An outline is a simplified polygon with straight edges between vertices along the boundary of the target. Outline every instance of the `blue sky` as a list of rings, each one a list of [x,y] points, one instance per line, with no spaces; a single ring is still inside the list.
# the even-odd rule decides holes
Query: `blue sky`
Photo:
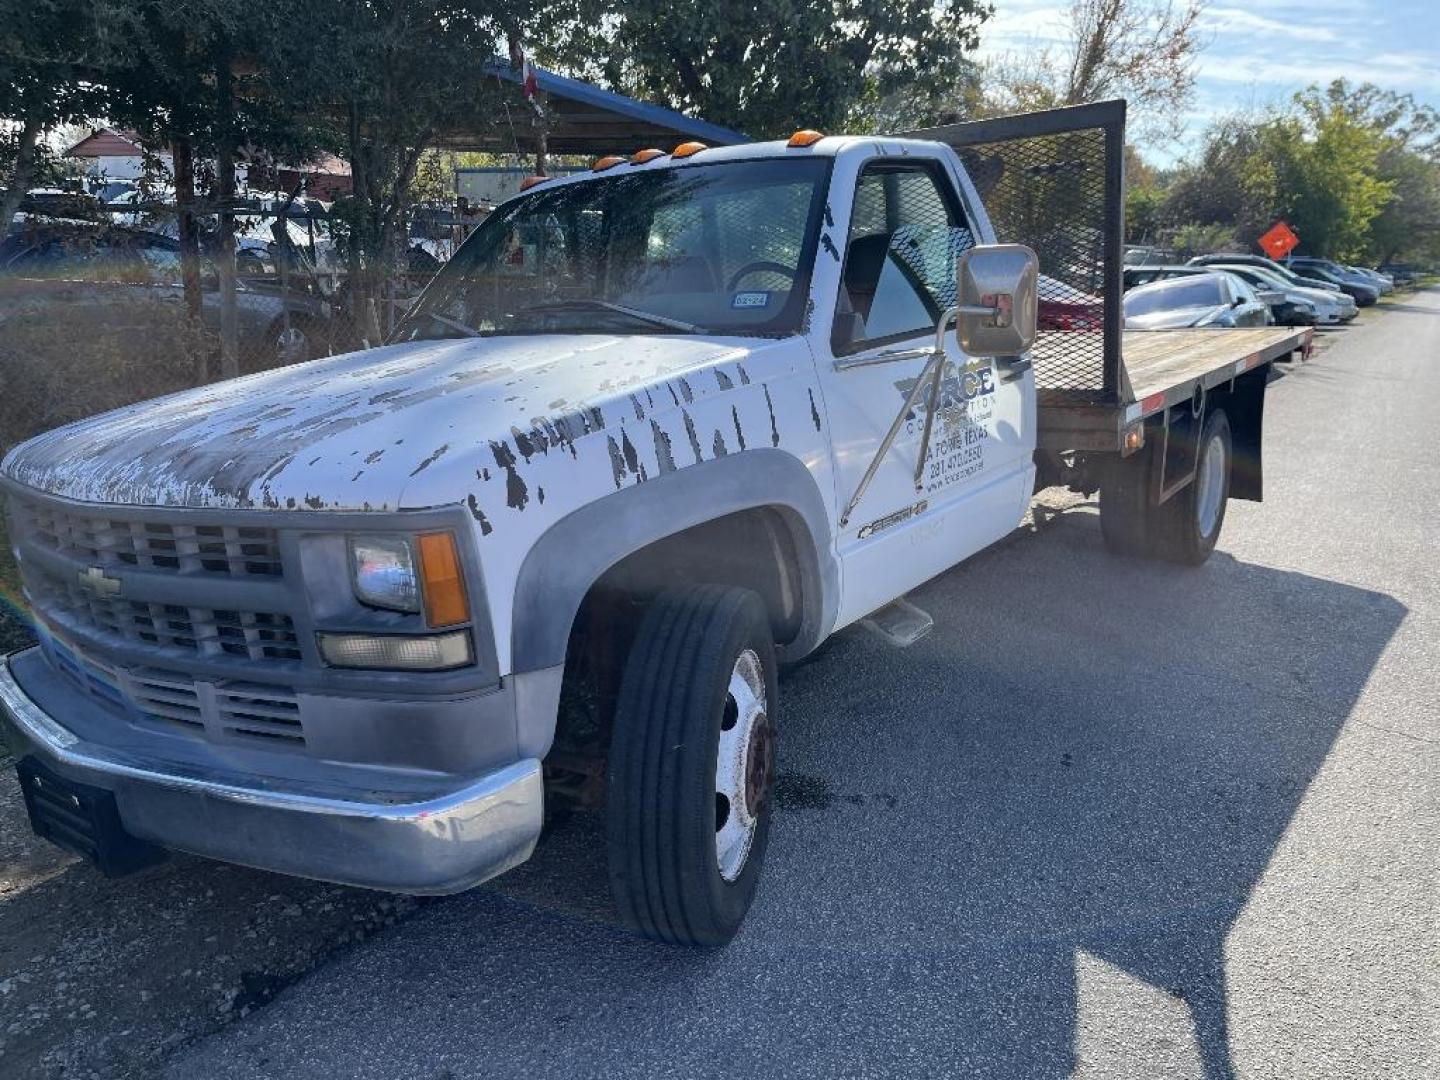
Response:
[[[1414,94],[1419,99],[1440,108],[1440,0],[1387,2],[1376,0],[1212,0],[1199,23],[1206,46],[1197,63],[1197,94],[1180,144],[1146,147],[1146,156],[1161,163],[1185,156],[1209,118],[1232,111],[1283,102],[1294,92],[1313,82],[1325,83],[1338,77]],[[1063,42],[1068,0],[993,0],[996,14],[981,28],[981,54],[1018,53]]]

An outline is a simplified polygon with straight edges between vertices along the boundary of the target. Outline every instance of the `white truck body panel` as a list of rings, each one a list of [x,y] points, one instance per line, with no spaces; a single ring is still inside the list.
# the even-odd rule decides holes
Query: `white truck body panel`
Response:
[[[1144,397],[1095,405],[1096,416],[1050,407],[1039,417],[1031,356],[967,357],[945,332],[938,408],[908,394],[934,358],[935,330],[879,290],[897,272],[929,319],[955,302],[959,252],[997,239],[955,152],[935,142],[839,136],[805,147],[758,143],[616,167],[600,177],[809,156],[808,165],[765,165],[771,173],[807,173],[803,223],[766,250],[747,242],[785,204],[745,204],[720,234],[710,210],[708,245],[652,258],[654,210],[631,238],[641,269],[700,261],[712,284],[687,290],[751,316],[768,303],[737,283],[762,270],[790,276],[781,311],[770,323],[700,315],[695,322],[753,333],[694,333],[690,318],[619,305],[607,280],[611,234],[570,214],[571,260],[598,234],[595,290],[569,292],[544,261],[552,223],[525,223],[588,196],[546,199],[542,193],[597,179],[586,173],[550,181],[534,203],[503,205],[468,242],[481,260],[513,242],[530,288],[455,257],[456,293],[427,292],[408,320],[411,340],[173,395],[60,428],[14,448],[0,464],[0,483],[13,498],[11,539],[42,625],[41,645],[0,663],[0,708],[42,768],[32,779],[110,798],[112,816],[141,840],[262,868],[405,892],[456,892],[528,858],[544,822],[543,763],[552,750],[569,659],[626,647],[626,621],[648,599],[691,581],[720,586],[751,610],[749,635],[788,660],[1006,535],[1022,518],[1035,483],[1041,418],[1094,441],[1050,448],[1119,454],[1149,427],[1168,443],[1171,417],[1212,391],[1229,395],[1248,498],[1258,498],[1263,365],[1305,336],[1173,341],[1190,366],[1181,380],[1166,349]],[[425,541],[450,549],[438,580],[458,609],[436,619],[430,603],[388,604],[361,589],[356,534],[422,555],[407,568],[411,583],[433,568]],[[453,663],[350,662],[325,644],[430,646],[444,638],[465,646]],[[524,307],[437,308],[479,281]],[[849,244],[857,183],[879,183],[883,206]],[[596,194],[629,211],[625,191],[706,186],[667,175]],[[968,319],[997,318],[1007,297],[1003,286],[970,301]],[[925,212],[904,213],[899,181],[917,179]],[[602,311],[617,312],[644,330],[602,332]],[[561,306],[571,322],[505,321]],[[715,235],[746,239],[728,268]],[[667,290],[637,276],[641,302]]]
[[[843,583],[834,630],[855,620],[1001,537],[1018,522],[1033,481],[1034,397],[1029,375],[1003,384],[989,359],[970,364],[947,335],[947,353],[956,364],[948,382],[971,390],[969,410],[943,409],[932,440],[930,474],[918,494],[913,483],[923,412],[911,419],[845,528],[838,519],[924,359],[837,372],[830,346],[832,316],[840,284],[840,262],[820,252],[810,284],[811,318],[804,334],[782,339],[667,335],[555,334],[417,342],[334,357],[176,394],[54,430],[13,451],[3,468],[21,484],[81,502],[194,508],[393,512],[465,503],[484,573],[501,673],[508,673],[515,578],[527,552],[550,525],[603,494],[715,457],[761,446],[784,449],[805,464],[827,504]],[[843,251],[856,178],[866,162],[878,157],[938,160],[955,186],[980,243],[994,237],[953,153],[940,145],[893,139],[827,139],[810,152],[835,156],[825,229],[828,246]],[[782,143],[714,150],[670,167],[789,154]],[[923,501],[926,510],[888,529],[873,524]],[[891,348],[921,345],[934,337],[928,331]],[[584,183],[584,173],[555,183]]]

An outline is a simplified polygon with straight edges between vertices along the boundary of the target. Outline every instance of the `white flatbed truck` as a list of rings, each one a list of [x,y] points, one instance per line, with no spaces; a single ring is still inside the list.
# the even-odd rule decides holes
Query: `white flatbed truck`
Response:
[[[803,657],[838,629],[885,611],[911,589],[1013,531],[1039,482],[1099,491],[1104,539],[1117,552],[1201,564],[1215,545],[1228,498],[1259,499],[1262,406],[1271,362],[1308,346],[1308,330],[1120,333],[1117,108],[1114,104],[905,137],[820,137],[601,160],[591,173],[538,183],[497,209],[436,278],[385,346],[177,394],[54,430],[13,449],[0,465],[11,537],[41,643],[0,664],[0,708],[22,750],[19,775],[35,831],[120,873],[174,849],[292,874],[416,894],[460,891],[527,860],[543,827],[546,795],[603,800],[616,908],[638,932],[675,943],[722,944],[737,931],[756,889],[771,820],[779,714],[777,665]],[[1047,315],[1043,281],[1096,297],[1102,311]]]

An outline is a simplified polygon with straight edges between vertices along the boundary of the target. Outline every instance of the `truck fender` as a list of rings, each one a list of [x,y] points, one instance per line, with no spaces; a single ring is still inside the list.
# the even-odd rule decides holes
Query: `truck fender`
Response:
[[[665,537],[736,512],[766,507],[777,508],[791,529],[798,558],[803,612],[800,633],[780,651],[784,660],[799,658],[819,644],[834,625],[839,603],[839,567],[835,559],[825,501],[808,469],[798,458],[780,449],[759,448],[700,463],[611,493],[572,512],[548,529],[529,550],[517,575],[512,613],[512,671],[520,673],[563,666],[571,629],[581,603],[592,585],[621,559]]]

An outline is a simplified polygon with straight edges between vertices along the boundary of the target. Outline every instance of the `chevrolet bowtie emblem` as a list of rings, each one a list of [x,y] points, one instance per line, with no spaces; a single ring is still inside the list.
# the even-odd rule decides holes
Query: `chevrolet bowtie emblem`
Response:
[[[82,587],[100,597],[113,597],[119,594],[121,587],[121,581],[106,574],[102,567],[92,565],[77,575],[79,583]]]

